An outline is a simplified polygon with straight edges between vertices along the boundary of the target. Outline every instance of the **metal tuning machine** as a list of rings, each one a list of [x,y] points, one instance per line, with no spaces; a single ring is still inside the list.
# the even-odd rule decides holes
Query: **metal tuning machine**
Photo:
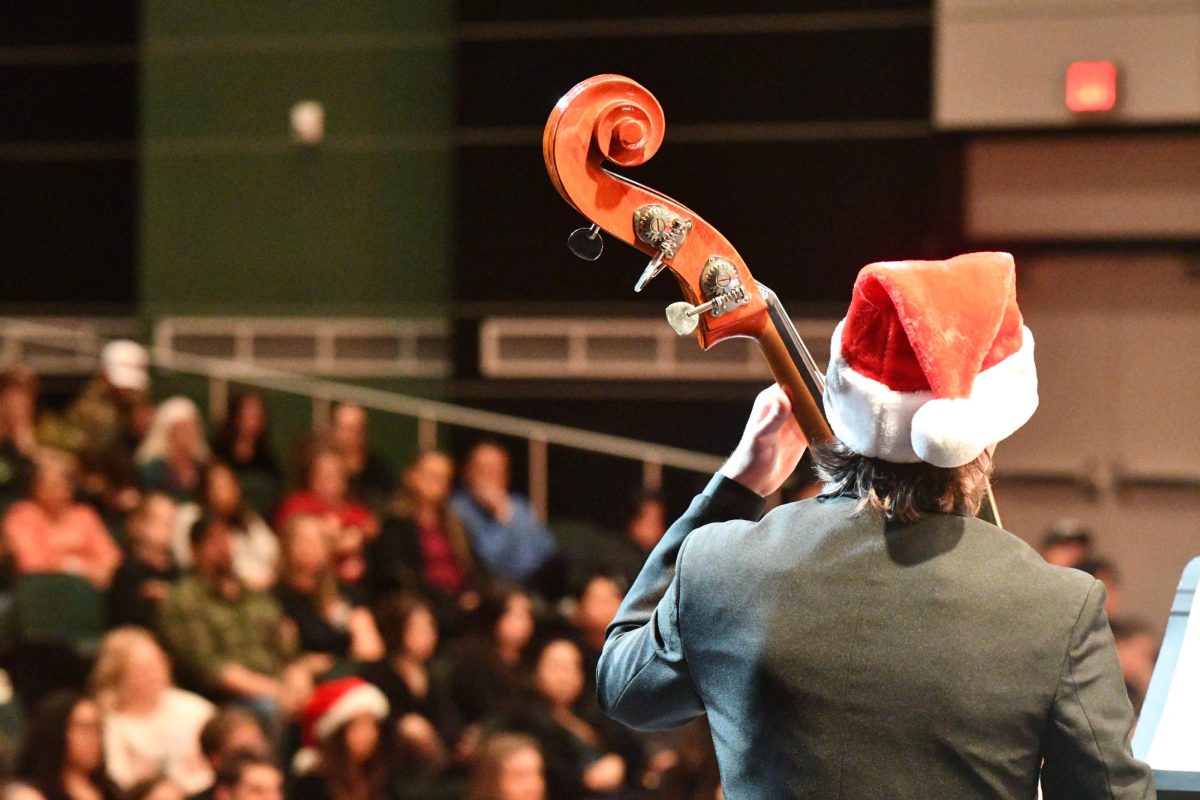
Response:
[[[601,255],[604,248],[604,242],[599,225],[594,224],[587,228],[582,227],[575,230],[568,236],[568,248],[578,258],[588,261],[596,261]]]
[[[672,212],[662,204],[652,203],[638,208],[634,213],[633,226],[637,238],[657,251],[635,284],[634,291],[639,292],[665,268],[665,261],[674,257],[684,242],[693,225],[691,220],[683,218]]]
[[[682,301],[671,304],[666,310],[667,321],[677,334],[683,336],[694,332],[699,324],[701,314],[710,313],[714,318],[719,317],[734,307],[746,304],[749,300],[749,296],[741,282],[734,264],[726,258],[714,255],[707,260],[701,274],[701,288],[708,300],[698,306]]]

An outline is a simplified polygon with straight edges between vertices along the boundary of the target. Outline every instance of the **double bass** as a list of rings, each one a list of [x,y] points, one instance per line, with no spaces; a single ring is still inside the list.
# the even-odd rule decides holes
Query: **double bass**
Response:
[[[572,232],[567,243],[574,254],[591,262],[601,255],[605,233],[648,254],[650,260],[633,288],[636,293],[666,270],[675,278],[684,299],[666,308],[667,323],[681,336],[693,335],[705,350],[729,338],[744,337],[757,341],[775,380],[789,397],[795,418],[810,444],[828,443],[834,439],[823,408],[824,376],[775,293],[754,279],[741,256],[722,233],[689,208],[669,196],[617,174],[608,167],[636,167],[654,156],[665,138],[665,118],[661,105],[648,90],[628,77],[609,74],[583,80],[562,97],[551,112],[543,133],[543,154],[549,177],[560,195],[592,224]],[[978,516],[999,526],[999,516],[989,486]]]

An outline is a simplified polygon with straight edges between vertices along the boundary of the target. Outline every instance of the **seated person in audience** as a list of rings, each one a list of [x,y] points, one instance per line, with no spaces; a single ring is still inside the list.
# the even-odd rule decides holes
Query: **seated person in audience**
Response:
[[[186,800],[186,796],[180,786],[170,779],[159,776],[155,776],[142,781],[126,790],[121,796],[121,800]]]
[[[1059,520],[1044,534],[1040,552],[1047,562],[1055,565],[1074,568],[1081,562],[1093,556],[1093,537],[1090,529],[1077,519],[1064,518]]]
[[[186,793],[199,792],[212,783],[213,775],[199,748],[199,733],[214,713],[213,704],[201,697],[173,686],[166,654],[147,630],[130,626],[111,631],[104,639],[91,676],[90,687],[103,716],[103,734],[106,762],[110,777],[121,788],[127,790],[139,783],[164,775]]]
[[[0,800],[46,800],[40,791],[27,782],[11,779],[2,779],[0,783]]]
[[[296,651],[294,629],[290,636],[281,607],[271,595],[245,587],[233,570],[232,536],[220,520],[195,525],[192,534],[194,572],[177,582],[159,612],[159,631],[181,674],[210,698],[235,699],[254,708],[272,729],[288,713],[298,708],[311,688],[302,669],[287,669]]]
[[[28,498],[12,505],[3,518],[4,539],[18,574],[41,573],[65,573],[79,575],[101,590],[106,589],[122,559],[120,551],[94,509],[84,504],[75,502],[75,465],[72,457],[60,451],[42,449],[35,456]]]
[[[94,701],[73,690],[60,690],[44,698],[35,709],[30,720],[16,772],[18,777],[34,786],[48,800],[116,800],[118,792],[107,773],[104,760],[101,712]]]
[[[265,733],[257,717],[247,709],[234,705],[228,705],[218,709],[201,730],[199,736],[199,747],[214,777],[206,788],[190,796],[189,800],[214,800],[216,776],[222,773],[226,765],[235,759],[246,756],[264,758],[270,758],[270,747]]]
[[[1118,617],[1110,619],[1110,625],[1115,640],[1117,653],[1127,691],[1136,714],[1140,714],[1158,656],[1160,645],[1159,638],[1151,627],[1142,620]]]
[[[385,459],[368,447],[368,414],[361,406],[346,403],[338,405],[334,410],[330,432],[330,445],[341,455],[346,466],[349,485],[348,493],[351,498],[378,512],[384,508],[393,491],[395,484],[391,468]]]
[[[621,576],[627,585],[631,584],[640,572],[650,553],[664,535],[666,528],[665,504],[661,496],[651,493],[640,493],[634,499],[625,517],[622,528],[622,534],[611,543],[610,552],[602,556],[600,566]]]
[[[19,365],[0,371],[0,512],[21,495],[32,469],[32,459],[37,447],[37,438],[35,432],[35,421],[38,387],[37,375],[29,369]]]
[[[490,729],[526,733],[538,741],[545,761],[548,799],[553,800],[578,800],[585,797],[611,796],[629,785],[635,785],[642,763],[641,748],[632,734],[600,713],[595,703],[583,702],[586,688],[581,651],[571,638],[549,638],[535,654],[532,680],[533,690],[527,701],[515,703],[491,722]]]
[[[455,604],[468,610],[478,604],[478,594],[471,586],[474,562],[465,528],[448,506],[453,484],[453,461],[440,451],[429,451],[420,455],[404,472],[402,489],[393,504],[392,512],[384,521],[379,535],[368,547],[367,555],[370,585],[376,597],[398,590],[416,591],[444,603]]]
[[[625,594],[625,585],[621,579],[605,574],[594,574],[588,578],[579,594],[571,622],[576,633],[584,661],[584,673],[589,691],[594,691],[597,663],[605,641],[607,627],[615,617]]]
[[[331,670],[338,661],[350,660],[362,662],[376,661],[383,656],[384,646],[371,612],[354,592],[341,585],[334,570],[331,536],[322,520],[314,516],[298,515],[290,518],[283,532],[283,555],[279,581],[273,592],[285,614],[294,624],[298,632],[299,646],[315,675],[321,675]]]
[[[284,777],[276,763],[263,755],[241,754],[229,760],[218,773],[213,796],[215,800],[283,800]]]
[[[129,536],[129,553],[116,572],[108,592],[108,623],[110,627],[134,625],[153,630],[157,623],[158,608],[170,592],[171,585],[179,576],[179,569],[172,555],[171,544],[176,515],[176,504],[166,494],[152,493],[145,496],[131,513],[127,525]]]
[[[148,491],[162,491],[180,502],[194,501],[198,495],[203,471],[209,457],[199,410],[190,399],[177,395],[163,402],[156,412],[149,431],[137,450],[136,459],[141,471],[143,486]]]
[[[94,507],[104,522],[115,541],[122,547],[128,546],[128,532],[126,528],[128,516],[139,504],[143,496],[140,473],[134,463],[130,452],[113,448],[108,450],[98,451],[85,450],[78,454],[79,463],[78,498]]]
[[[249,501],[259,514],[266,515],[273,508],[283,484],[283,471],[274,453],[270,437],[267,406],[262,394],[254,390],[235,394],[230,399],[223,425],[213,438],[212,449],[215,457],[232,466],[241,484],[259,487],[259,496],[249,496]]]
[[[304,489],[287,496],[276,515],[275,530],[283,530],[292,516],[302,514],[320,517],[334,533],[334,549],[339,577],[347,584],[359,584],[366,574],[366,563],[363,552],[366,542],[377,534],[378,524],[372,512],[360,503],[349,498],[346,469],[342,456],[332,449],[324,448],[314,452],[305,473]]]
[[[507,733],[498,733],[489,737],[482,745],[465,800],[546,800],[546,785],[543,760],[536,740],[523,734]]]
[[[460,738],[459,757],[469,758],[478,742],[480,730],[478,723],[498,711],[516,696],[528,680],[523,657],[535,631],[532,599],[524,590],[511,587],[498,587],[488,593],[476,615],[479,633],[462,639],[450,649],[450,691],[458,718],[464,724],[474,726]]]
[[[549,573],[561,570],[558,560],[559,548],[554,536],[538,519],[527,501],[509,491],[509,457],[507,452],[495,442],[485,441],[476,445],[468,454],[462,474],[462,487],[453,497],[452,508],[463,521],[470,536],[473,550],[486,566],[506,580],[536,584],[552,577]]]
[[[386,796],[389,782],[388,736],[379,726],[389,713],[387,700],[379,689],[356,676],[320,684],[302,712],[302,750],[298,753],[293,766],[296,777],[289,793],[290,800],[375,800]]]
[[[43,438],[73,452],[99,452],[111,450],[132,452],[142,438],[144,410],[147,406],[150,383],[148,354],[142,346],[130,340],[113,340],[102,349],[99,373],[65,411],[60,423],[49,419],[41,426]]]
[[[445,769],[460,730],[454,706],[447,687],[431,673],[430,664],[438,646],[438,627],[431,609],[419,596],[408,594],[393,594],[382,600],[378,608],[379,621],[387,651],[385,659],[365,667],[362,676],[382,691],[388,700],[390,711],[387,724],[398,743],[397,762],[402,773],[412,779],[432,779]]]
[[[185,568],[191,566],[189,538],[192,526],[203,517],[218,520],[225,524],[233,538],[234,558],[234,569],[240,580],[251,588],[262,591],[268,590],[274,584],[279,566],[280,550],[278,538],[267,524],[246,502],[236,474],[230,466],[220,461],[212,461],[204,472],[199,489],[197,502],[185,503],[180,507],[173,538],[173,550],[177,562]]]
[[[1116,566],[1109,560],[1100,556],[1091,556],[1078,562],[1074,568],[1087,573],[1101,582],[1106,589],[1105,612],[1110,619],[1116,616],[1120,594],[1120,577]]]

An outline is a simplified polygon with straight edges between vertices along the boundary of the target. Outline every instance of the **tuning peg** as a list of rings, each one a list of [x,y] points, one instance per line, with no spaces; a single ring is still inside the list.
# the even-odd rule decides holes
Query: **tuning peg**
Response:
[[[594,224],[588,228],[578,228],[571,233],[568,238],[568,247],[573,254],[579,258],[588,261],[595,261],[602,255],[604,244],[599,225]]]
[[[666,309],[667,322],[678,335],[685,336],[693,332],[699,324],[698,316],[691,312],[696,307],[689,303],[681,301],[670,304]]]
[[[660,249],[654,256],[648,264],[635,285],[634,291],[640,293],[647,284],[662,271],[665,266],[663,253]]]
[[[712,309],[720,304],[720,298],[715,298],[697,306],[683,301],[670,304],[666,310],[666,316],[669,324],[678,335],[683,336],[690,334],[698,327],[700,315]]]

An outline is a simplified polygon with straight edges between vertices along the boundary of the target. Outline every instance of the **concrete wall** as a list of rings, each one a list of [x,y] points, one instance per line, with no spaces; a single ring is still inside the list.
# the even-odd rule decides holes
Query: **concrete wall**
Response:
[[[1200,552],[1200,423],[1196,395],[1200,379],[1200,257],[1181,255],[1128,252],[1105,254],[1068,254],[1018,257],[1018,297],[1037,344],[1041,407],[1029,424],[1003,445],[997,455],[1000,478],[995,489],[1007,527],[1034,542],[1055,519],[1072,516],[1091,524],[1098,538],[1099,550],[1117,564],[1122,573],[1121,609],[1163,627],[1182,567]],[[1100,491],[1093,497],[1077,489],[1048,482],[1004,480],[1004,473],[1071,473],[1096,481]],[[1179,486],[1156,488],[1121,483],[1121,477],[1178,481]]]

